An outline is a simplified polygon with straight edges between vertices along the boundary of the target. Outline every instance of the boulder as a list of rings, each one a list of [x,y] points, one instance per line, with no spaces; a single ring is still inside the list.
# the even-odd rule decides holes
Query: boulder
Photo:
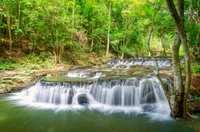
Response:
[[[87,105],[89,102],[88,97],[84,94],[80,94],[78,97],[78,103],[81,105]]]

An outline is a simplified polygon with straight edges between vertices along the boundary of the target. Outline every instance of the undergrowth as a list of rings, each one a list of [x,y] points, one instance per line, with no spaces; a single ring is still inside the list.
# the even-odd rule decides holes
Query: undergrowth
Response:
[[[195,74],[200,73],[200,66],[198,62],[195,62],[191,64],[192,73]]]
[[[42,52],[39,56],[33,55],[29,55],[24,57],[24,61],[21,62],[16,60],[10,59],[6,59],[0,60],[0,70],[18,70],[22,68],[22,69],[29,70],[45,68],[52,68],[54,63],[50,60],[50,54],[48,53]]]
[[[13,70],[20,69],[20,68],[22,64],[23,63],[10,59],[8,60],[0,60],[0,70]]]

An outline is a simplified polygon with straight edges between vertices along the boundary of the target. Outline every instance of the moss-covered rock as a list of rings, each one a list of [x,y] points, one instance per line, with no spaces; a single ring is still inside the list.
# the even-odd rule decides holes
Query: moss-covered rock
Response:
[[[96,79],[88,78],[83,78],[75,77],[71,78],[73,77],[61,76],[53,76],[51,77],[46,77],[42,79],[42,81],[51,82],[85,82],[92,81],[96,81]]]
[[[11,84],[10,85],[14,84],[13,80],[9,79],[3,79],[2,78],[1,83],[7,84]]]

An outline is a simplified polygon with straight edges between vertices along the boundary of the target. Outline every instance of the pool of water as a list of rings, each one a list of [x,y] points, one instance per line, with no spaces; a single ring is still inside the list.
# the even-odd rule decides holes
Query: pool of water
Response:
[[[40,109],[24,106],[16,105],[16,100],[8,100],[7,97],[11,95],[0,96],[0,131],[3,132],[193,132],[194,130],[188,127],[182,122],[178,122],[171,119],[165,120],[159,120],[148,117],[150,115],[132,113],[132,112],[125,113],[121,112],[109,113],[111,112],[103,112],[98,110],[94,110],[87,108],[77,110],[73,109],[67,110],[62,110],[58,111],[53,109]]]

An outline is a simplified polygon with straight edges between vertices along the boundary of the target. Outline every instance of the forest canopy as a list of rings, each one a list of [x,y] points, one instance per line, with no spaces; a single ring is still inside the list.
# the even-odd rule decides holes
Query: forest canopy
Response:
[[[17,56],[25,57],[29,56],[38,56],[42,59],[46,59],[50,56],[54,56],[54,63],[59,63],[65,60],[73,61],[80,58],[83,54],[94,54],[97,56],[129,57],[134,56],[148,56],[149,54],[147,42],[152,25],[152,21],[156,11],[153,34],[150,41],[150,48],[156,55],[163,56],[171,56],[171,44],[172,44],[175,32],[175,26],[166,4],[164,0],[82,0],[3,0],[0,4],[0,35],[1,59],[14,58]],[[193,0],[185,1],[185,20],[186,32],[188,34],[188,39],[190,42],[190,48],[193,53],[191,54],[194,59],[199,60],[199,45],[200,41],[199,29],[200,31],[199,22],[199,14],[199,1]],[[183,55],[182,51],[179,55]]]

